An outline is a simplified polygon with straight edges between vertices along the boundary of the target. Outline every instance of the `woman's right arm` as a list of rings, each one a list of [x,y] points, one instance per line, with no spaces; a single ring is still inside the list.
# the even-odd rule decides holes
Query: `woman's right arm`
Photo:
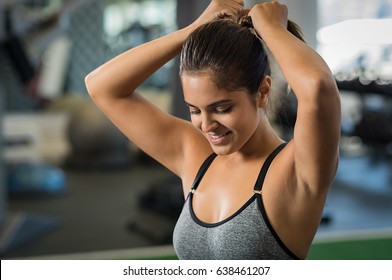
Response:
[[[159,68],[178,54],[190,31],[189,29],[183,29],[166,36],[129,50],[109,61],[87,75],[85,81],[88,92],[95,103],[110,120],[138,147],[178,175],[182,173],[181,164],[184,148],[184,141],[189,141],[197,135],[191,125],[164,112],[146,100],[134,90],[139,86]],[[177,139],[174,135],[173,131],[177,131]],[[184,138],[189,135],[189,140]]]
[[[183,173],[185,156],[190,151],[196,148],[200,153],[208,153],[212,150],[205,138],[188,122],[169,115],[148,102],[134,91],[157,70],[181,51],[182,45],[192,31],[200,25],[213,19],[223,13],[233,14],[242,8],[242,0],[213,0],[200,17],[192,24],[185,28],[127,51],[114,58],[87,75],[85,81],[88,92],[96,104],[113,123],[136,145],[180,177]]]

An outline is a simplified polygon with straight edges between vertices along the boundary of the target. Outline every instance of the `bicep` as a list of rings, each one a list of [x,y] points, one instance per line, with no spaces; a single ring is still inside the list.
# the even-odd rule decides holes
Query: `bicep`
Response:
[[[190,123],[170,115],[146,100],[136,92],[125,98],[108,98],[94,99],[95,102],[110,120],[138,147],[177,175],[181,176],[186,147],[190,143],[187,139],[197,138],[198,134]]]

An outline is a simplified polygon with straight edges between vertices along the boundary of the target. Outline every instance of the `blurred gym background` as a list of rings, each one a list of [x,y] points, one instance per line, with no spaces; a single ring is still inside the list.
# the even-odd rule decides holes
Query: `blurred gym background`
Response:
[[[172,231],[183,201],[179,179],[135,147],[94,107],[83,84],[86,74],[109,59],[125,50],[168,33],[191,22],[209,4],[207,0],[3,0],[0,3],[0,158],[0,258],[5,259],[154,259],[176,258],[171,243]],[[307,42],[324,57],[334,73],[341,93],[342,111],[341,163],[327,202],[322,220],[308,259],[392,259],[392,0],[281,0],[289,6],[289,17],[303,27]],[[143,84],[139,91],[163,109],[179,117],[187,118],[187,110],[182,103],[177,64],[175,60],[166,65]],[[295,100],[287,96],[276,110],[274,123],[284,137],[290,137],[295,120]],[[264,1],[244,1],[247,7]]]

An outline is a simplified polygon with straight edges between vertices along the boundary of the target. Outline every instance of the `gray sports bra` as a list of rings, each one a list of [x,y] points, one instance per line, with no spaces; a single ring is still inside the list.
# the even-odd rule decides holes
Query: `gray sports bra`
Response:
[[[202,165],[196,177],[191,190],[186,200],[183,208],[174,230],[173,237],[173,245],[179,259],[272,259],[298,259],[284,244],[273,229],[266,214],[261,196],[261,191],[264,179],[271,163],[274,157],[284,148],[285,143],[274,150],[269,156],[263,165],[254,187],[255,194],[239,209],[229,217],[224,220],[217,223],[206,223],[198,219],[193,210],[192,205],[193,192],[196,190],[202,178],[210,165],[216,156],[216,154],[210,155]]]

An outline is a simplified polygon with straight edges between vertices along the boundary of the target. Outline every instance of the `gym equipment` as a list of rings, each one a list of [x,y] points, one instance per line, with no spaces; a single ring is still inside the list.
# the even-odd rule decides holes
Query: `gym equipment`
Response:
[[[181,212],[184,202],[184,198],[180,179],[173,174],[166,179],[152,184],[150,186],[139,198],[138,204],[141,211],[141,218],[130,220],[127,224],[127,229],[131,231],[135,231],[148,238],[156,244],[170,244],[172,241],[172,235],[177,219]],[[155,230],[159,227],[159,231]]]
[[[35,75],[35,70],[28,56],[26,51],[20,38],[13,34],[11,16],[11,11],[8,7],[4,9],[5,26],[6,38],[5,42],[3,42],[2,46],[7,54],[9,55],[10,59],[14,66],[19,76],[19,77],[23,84],[27,84]]]
[[[51,166],[43,164],[31,163],[26,163],[24,164],[17,164],[8,168],[8,172],[6,177],[8,192],[11,195],[21,195],[25,196],[44,195],[51,195],[65,192],[66,186],[66,177],[64,173],[61,169]]]

